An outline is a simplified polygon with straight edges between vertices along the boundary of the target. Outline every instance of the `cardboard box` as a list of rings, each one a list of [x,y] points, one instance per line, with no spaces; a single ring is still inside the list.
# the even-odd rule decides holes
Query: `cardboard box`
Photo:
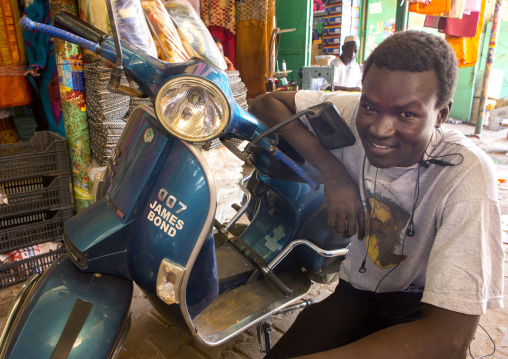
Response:
[[[501,98],[500,98],[496,100],[496,108],[499,108],[508,106],[508,96],[505,97]]]
[[[508,119],[508,106],[503,107],[497,108],[496,108],[489,111],[490,113],[490,117],[492,118],[494,117],[504,119]]]

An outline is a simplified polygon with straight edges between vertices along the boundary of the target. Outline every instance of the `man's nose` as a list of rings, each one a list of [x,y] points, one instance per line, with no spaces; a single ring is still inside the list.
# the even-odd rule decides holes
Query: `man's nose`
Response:
[[[377,119],[373,122],[369,128],[369,131],[371,135],[377,138],[384,138],[392,136],[395,132],[393,120],[390,116],[384,115],[379,115]]]

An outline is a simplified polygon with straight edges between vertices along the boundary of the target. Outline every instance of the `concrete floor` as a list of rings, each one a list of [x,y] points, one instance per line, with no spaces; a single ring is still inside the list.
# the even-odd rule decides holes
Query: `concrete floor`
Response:
[[[132,326],[123,348],[117,358],[122,359],[167,359],[171,358],[186,359],[254,359],[263,358],[264,354],[260,352],[255,327],[250,329],[222,345],[217,347],[202,347],[194,343],[193,339],[185,324],[177,318],[167,321],[158,314],[144,297],[140,290],[136,287],[134,293],[132,305]],[[497,310],[490,310],[483,316],[480,323],[486,331],[479,327],[471,346],[472,357],[476,358],[487,355],[493,351],[493,344],[488,335],[492,337],[496,347],[495,353],[488,358],[508,359],[508,289],[504,294],[506,308]],[[471,138],[474,142],[488,153],[497,164],[500,178],[507,181],[499,184],[501,211],[508,217],[508,140],[506,140],[508,130],[494,132],[485,129],[480,138]],[[299,311],[273,317],[272,343],[275,343],[293,322]],[[0,290],[0,327],[2,327],[11,302],[21,285],[15,285]],[[315,284],[307,296],[318,301],[328,296],[333,290],[335,285],[321,285]],[[458,129],[467,134],[474,133],[474,127],[467,125],[455,125],[447,124],[447,126]],[[505,244],[505,288],[508,288],[508,244]],[[508,234],[508,218],[504,226],[504,231]]]

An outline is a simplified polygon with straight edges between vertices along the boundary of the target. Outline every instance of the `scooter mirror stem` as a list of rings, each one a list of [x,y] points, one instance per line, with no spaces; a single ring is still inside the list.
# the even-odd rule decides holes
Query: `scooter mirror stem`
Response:
[[[108,15],[110,22],[112,33],[114,39],[117,57],[116,66],[117,66],[123,71],[122,63],[123,57],[120,41],[120,35],[117,28],[116,23],[116,21],[114,11],[112,4],[112,0],[106,0]]]
[[[137,98],[145,98],[148,96],[137,89],[126,86],[120,84],[123,71],[123,67],[122,63],[123,59],[123,55],[121,46],[120,41],[120,35],[117,28],[116,24],[116,20],[114,10],[112,4],[112,0],[106,0],[108,15],[110,22],[114,40],[117,58],[116,62],[113,67],[110,79],[107,88],[111,93],[119,94]]]

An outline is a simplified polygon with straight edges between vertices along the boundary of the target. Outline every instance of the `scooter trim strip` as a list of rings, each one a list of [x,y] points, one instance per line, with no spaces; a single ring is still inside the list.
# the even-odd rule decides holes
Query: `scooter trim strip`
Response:
[[[93,304],[78,298],[76,301],[61,335],[56,346],[52,354],[51,359],[63,359],[67,358],[78,336],[86,321],[93,306]]]
[[[199,149],[188,142],[182,141],[182,142],[194,155],[201,166],[206,176],[209,188],[210,197],[208,214],[198,238],[194,247],[185,266],[187,268],[181,281],[181,288],[179,289],[180,297],[180,306],[185,322],[192,333],[196,333],[197,330],[193,323],[188,310],[186,300],[186,292],[188,280],[197,257],[204,242],[211,231],[215,217],[215,213],[217,204],[216,200],[217,194],[215,183],[212,173],[203,155]]]

